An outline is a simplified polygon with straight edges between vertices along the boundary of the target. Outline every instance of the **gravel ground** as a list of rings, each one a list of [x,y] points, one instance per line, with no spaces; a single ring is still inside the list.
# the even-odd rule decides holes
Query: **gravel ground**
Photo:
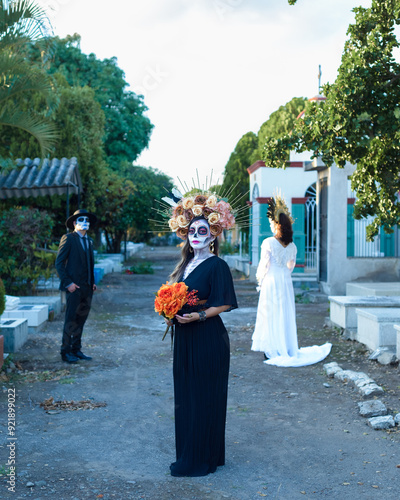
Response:
[[[368,360],[368,354],[361,344],[343,339],[338,331],[324,326],[329,302],[296,304],[300,346],[333,342],[332,352],[326,361],[312,366],[297,368],[280,368],[263,365],[263,354],[250,351],[258,296],[254,284],[234,272],[239,309],[222,315],[231,338],[231,361],[226,440],[227,463],[214,474],[200,478],[172,478],[169,473],[169,464],[175,459],[173,407],[172,356],[169,341],[160,342],[164,331],[163,322],[153,310],[154,293],[166,280],[180,252],[172,248],[146,249],[140,260],[152,261],[155,273],[151,275],[110,274],[105,276],[95,298],[83,339],[83,351],[93,357],[92,361],[69,365],[60,361],[59,350],[63,317],[56,318],[41,332],[30,335],[28,343],[12,359],[17,368],[1,375],[0,407],[5,408],[10,390],[16,393],[16,459],[17,473],[15,491],[9,491],[7,460],[10,455],[6,413],[2,413],[0,424],[0,498],[65,499],[213,499],[248,500],[262,497],[287,500],[320,498],[333,499],[399,499],[400,470],[399,431],[373,431],[359,414],[357,403],[362,400],[352,386],[327,378],[323,370],[324,362],[337,361],[342,368],[365,372],[386,389],[381,399],[392,413],[400,411],[399,371],[396,366],[385,367]]]

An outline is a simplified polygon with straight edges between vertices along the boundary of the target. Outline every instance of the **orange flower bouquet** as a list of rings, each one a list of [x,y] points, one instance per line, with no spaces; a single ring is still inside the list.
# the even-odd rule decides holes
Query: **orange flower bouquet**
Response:
[[[155,311],[159,313],[163,317],[171,320],[186,303],[192,306],[198,304],[198,299],[196,296],[197,290],[193,290],[189,293],[187,292],[188,288],[183,282],[169,284],[167,281],[166,284],[162,285],[156,294],[155,303]],[[162,339],[164,339],[170,327],[168,326]]]

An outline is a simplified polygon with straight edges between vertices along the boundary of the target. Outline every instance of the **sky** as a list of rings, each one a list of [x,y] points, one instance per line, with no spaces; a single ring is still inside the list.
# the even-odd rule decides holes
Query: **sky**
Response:
[[[178,178],[190,186],[198,173],[202,184],[209,181],[212,172],[212,183],[222,182],[224,168],[239,139],[249,131],[256,133],[269,115],[294,97],[312,97],[318,94],[318,67],[322,69],[321,84],[335,81],[345,41],[348,25],[354,21],[353,7],[361,5],[369,8],[371,0],[299,0],[295,6],[289,6],[286,0],[118,0],[113,3],[105,0],[38,0],[48,13],[56,35],[62,37],[76,33],[81,34],[81,49],[85,54],[94,53],[100,59],[116,57],[132,92],[143,94],[148,116],[154,127],[149,146],[134,164],[155,168],[172,177],[179,187]]]

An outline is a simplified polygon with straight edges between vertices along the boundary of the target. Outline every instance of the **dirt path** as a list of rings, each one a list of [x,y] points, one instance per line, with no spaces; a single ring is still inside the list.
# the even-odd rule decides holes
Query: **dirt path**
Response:
[[[154,293],[167,278],[177,258],[176,249],[148,249],[142,257],[153,262],[155,275],[106,275],[96,296],[84,335],[84,352],[93,356],[93,361],[70,366],[62,362],[59,355],[62,318],[48,324],[45,331],[30,336],[29,342],[12,359],[21,373],[14,371],[3,377],[0,404],[6,409],[8,389],[16,390],[17,412],[16,418],[17,474],[15,492],[8,491],[7,475],[3,475],[0,485],[0,498],[65,499],[217,499],[253,500],[262,497],[287,500],[320,498],[333,499],[398,499],[400,478],[399,432],[373,431],[359,415],[357,404],[361,399],[352,387],[325,377],[322,364],[299,368],[280,368],[263,365],[262,354],[250,351],[258,295],[253,284],[234,275],[240,309],[222,315],[231,338],[231,362],[226,441],[227,463],[214,474],[200,478],[172,478],[169,473],[169,465],[174,459],[174,442],[172,356],[169,343],[160,341],[164,331],[163,323],[153,310]],[[398,371],[396,367],[383,367],[369,360],[360,344],[343,340],[337,332],[323,327],[329,304],[297,304],[300,346],[330,341],[335,345],[327,361],[337,361],[342,367],[366,372],[386,389],[382,401],[392,410],[400,411]],[[0,465],[4,470],[9,454],[5,411],[0,420]],[[78,403],[78,409],[57,408],[53,401],[73,401]],[[54,407],[43,408],[40,404],[46,401]]]

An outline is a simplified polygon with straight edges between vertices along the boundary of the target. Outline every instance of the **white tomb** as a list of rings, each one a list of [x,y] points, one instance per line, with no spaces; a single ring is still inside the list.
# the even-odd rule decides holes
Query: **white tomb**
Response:
[[[386,347],[395,352],[397,343],[396,332],[394,325],[400,323],[400,308],[378,308],[368,308],[356,309],[357,319],[357,327],[356,340],[364,344],[373,351],[381,347]]]
[[[43,325],[47,322],[48,318],[48,312],[49,306],[43,304],[39,305],[31,304],[20,304],[17,308],[10,310],[5,310],[1,318],[1,319],[5,320],[10,319],[26,319],[28,322],[28,332],[33,333],[40,330]]]
[[[8,318],[0,320],[0,324],[1,334],[4,338],[4,353],[14,353],[23,346],[28,339],[28,323],[26,319],[21,319]]]
[[[5,296],[6,300],[5,310],[8,311],[12,310],[18,307],[18,306],[20,302],[20,298],[16,296],[11,296],[7,295]]]
[[[346,283],[346,295],[351,296],[357,296],[355,295],[364,296],[400,296],[400,282],[373,282],[369,283],[355,282]]]
[[[400,321],[399,323],[394,325],[394,329],[396,333],[396,357],[399,361],[400,359]]]
[[[400,297],[390,296],[349,296],[329,296],[330,306],[330,321],[336,325],[348,330],[357,328],[357,318],[356,309],[381,307],[390,308],[400,308]]]
[[[26,296],[20,297],[20,304],[23,305],[48,305],[49,309],[49,315],[51,310],[55,311],[54,312],[54,317],[58,316],[62,311],[61,297],[59,293],[58,295],[51,296]]]

